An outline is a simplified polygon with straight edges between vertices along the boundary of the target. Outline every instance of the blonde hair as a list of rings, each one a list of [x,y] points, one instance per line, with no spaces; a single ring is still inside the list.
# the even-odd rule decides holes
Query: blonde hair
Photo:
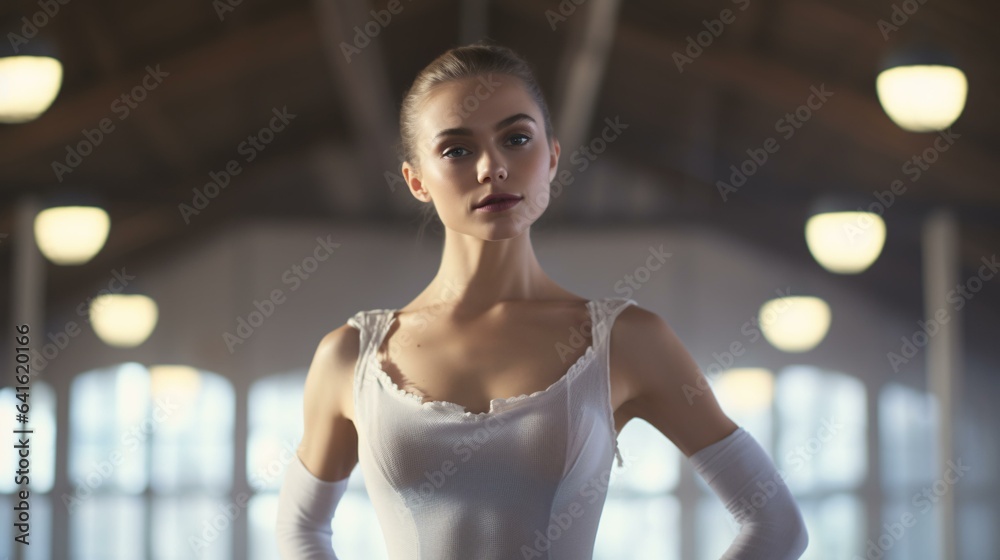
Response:
[[[457,80],[487,76],[493,74],[513,76],[520,79],[529,94],[537,104],[543,116],[547,142],[552,145],[553,133],[549,109],[529,63],[508,47],[480,41],[476,43],[450,49],[436,58],[420,71],[406,92],[401,103],[399,124],[400,132],[399,157],[410,163],[415,169],[419,169],[419,159],[416,148],[419,125],[420,107],[432,89],[442,84]],[[433,204],[427,204],[432,208],[424,208],[425,220],[420,232],[434,212]]]

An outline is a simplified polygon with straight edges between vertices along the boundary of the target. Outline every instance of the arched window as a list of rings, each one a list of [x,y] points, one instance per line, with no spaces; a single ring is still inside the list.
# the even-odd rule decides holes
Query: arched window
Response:
[[[862,492],[867,473],[866,440],[866,392],[863,384],[855,377],[810,366],[792,366],[784,369],[776,377],[769,370],[753,368],[733,369],[722,373],[713,384],[713,390],[727,414],[748,431],[772,457],[784,483],[788,486],[802,510],[810,535],[810,545],[803,558],[845,558],[861,549],[866,532]],[[738,533],[739,525],[701,478],[695,477],[702,496],[698,510],[698,557],[705,559],[719,558]]]
[[[935,431],[939,421],[936,398],[924,391],[896,383],[887,383],[879,394],[879,431],[881,442],[881,475],[883,495],[882,522],[891,526],[899,525],[903,532],[894,534],[885,529],[874,542],[884,560],[929,560],[937,557],[940,544],[940,520],[935,518],[941,512],[929,498],[922,495],[924,489],[933,488],[939,457]],[[955,491],[946,486],[943,491]]]
[[[52,510],[54,506],[51,493],[53,488],[56,458],[55,453],[56,426],[55,417],[55,398],[53,388],[45,381],[32,381],[28,394],[28,421],[26,425],[15,420],[15,405],[23,404],[13,387],[0,388],[0,430],[9,437],[12,444],[0,447],[0,526],[4,527],[6,536],[0,543],[0,558],[13,557],[15,545],[23,550],[27,560],[46,560],[51,557],[52,525]],[[21,501],[16,494],[23,488],[16,481],[20,456],[14,445],[20,437],[28,437],[30,447],[28,480],[29,504],[29,546],[17,545],[13,539],[20,533],[16,530],[15,505]],[[26,434],[14,434],[14,429],[29,429],[34,431]]]
[[[286,468],[296,457],[295,453],[303,433],[303,390],[306,373],[300,370],[292,373],[272,375],[257,381],[250,388],[248,399],[248,414],[247,477],[253,491],[249,504],[249,560],[274,560],[278,555],[274,532],[277,509],[277,498]],[[332,523],[334,549],[339,557],[384,560],[388,558],[382,533],[366,490],[360,468],[355,468],[350,477],[347,491],[339,504]]]
[[[181,366],[160,366],[149,369],[138,363],[127,363],[79,374],[72,383],[70,395],[70,441],[68,470],[72,491],[59,499],[70,514],[70,547],[76,560],[132,559],[146,557],[167,560],[192,558],[221,559],[230,558],[232,538],[229,525],[234,505],[228,497],[232,484],[234,393],[230,382],[219,375]]]
[[[680,559],[680,504],[675,494],[678,483],[680,454],[676,447],[651,425],[640,418],[634,418],[619,433],[619,450],[624,460],[624,466],[620,468],[614,462],[606,501],[597,534],[594,556],[594,560],[617,560],[621,558],[654,558],[667,560]]]

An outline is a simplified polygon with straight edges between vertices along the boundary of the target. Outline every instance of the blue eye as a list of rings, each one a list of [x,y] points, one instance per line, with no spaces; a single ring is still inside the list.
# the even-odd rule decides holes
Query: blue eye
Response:
[[[463,150],[468,151],[464,149],[466,148],[462,148],[458,147],[460,148],[454,148],[444,153],[443,156],[444,157],[448,159],[455,159],[451,157],[448,155],[458,150]]]
[[[531,137],[524,134],[515,134],[510,137],[510,140],[522,139],[523,141],[519,143],[514,143],[514,146],[523,146],[527,145],[531,141]],[[459,150],[466,152],[469,152],[465,148],[459,147],[448,150],[441,155],[446,159],[454,159],[462,154],[454,156],[450,155]]]

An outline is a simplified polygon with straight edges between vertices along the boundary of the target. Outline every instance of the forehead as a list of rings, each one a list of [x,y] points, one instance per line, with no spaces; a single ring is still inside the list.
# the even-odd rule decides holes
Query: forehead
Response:
[[[444,128],[465,127],[476,128],[482,127],[491,129],[496,122],[515,113],[525,113],[534,117],[540,125],[542,121],[539,108],[520,79],[511,75],[495,74],[452,81],[434,87],[425,99],[421,109],[421,119],[423,134],[429,138]]]

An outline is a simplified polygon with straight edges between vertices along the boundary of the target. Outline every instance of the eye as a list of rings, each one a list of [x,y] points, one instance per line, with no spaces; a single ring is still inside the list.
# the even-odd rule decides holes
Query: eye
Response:
[[[529,143],[531,139],[530,137],[524,134],[519,134],[512,135],[510,140],[515,140],[519,138],[524,140],[523,142],[514,144],[517,146],[523,146]]]
[[[458,150],[460,150],[469,151],[464,149],[466,148],[457,147],[447,151],[443,154],[443,157],[447,159],[454,159],[454,157],[450,157],[449,154],[451,154]]]

